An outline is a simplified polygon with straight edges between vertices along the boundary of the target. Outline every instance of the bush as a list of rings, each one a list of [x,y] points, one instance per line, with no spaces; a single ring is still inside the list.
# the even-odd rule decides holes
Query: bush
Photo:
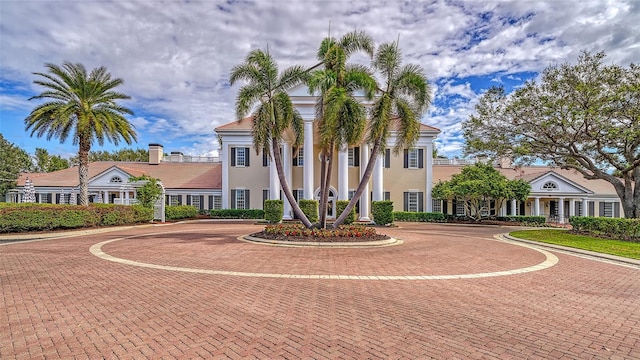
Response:
[[[348,200],[339,200],[337,201],[336,202],[336,213],[339,217],[347,206],[349,202]],[[350,212],[346,217],[344,221],[344,224],[348,225],[353,223],[355,220],[356,215],[355,211],[355,207],[353,207]]]
[[[276,224],[274,225],[267,225],[265,229],[265,233],[277,235],[290,236],[308,236],[328,238],[335,237],[368,237],[377,235],[375,228],[358,225],[342,225],[337,228],[339,229],[327,229],[307,228],[300,224]]]
[[[211,210],[209,215],[213,218],[220,219],[264,219],[264,211],[260,209],[222,209],[218,210]]]
[[[437,213],[415,212],[393,212],[394,219],[397,221],[418,222],[447,222],[447,216],[442,213]]]
[[[187,205],[178,205],[174,206],[165,206],[165,215],[166,219],[171,220],[183,219],[188,218],[195,218],[198,214],[198,210],[195,206]]]
[[[640,241],[640,219],[615,218],[597,217],[582,217],[572,216],[569,221],[572,226],[574,231],[579,232],[586,232],[594,235],[628,241]]]
[[[314,200],[304,199],[300,200],[299,199],[299,204],[302,211],[307,217],[311,223],[315,223],[318,219],[318,201]]]
[[[394,220],[393,203],[392,201],[373,201],[372,204],[372,211],[373,221],[378,225],[383,225],[392,224]]]
[[[266,200],[264,204],[264,217],[268,222],[273,223],[278,223],[282,221],[284,210],[284,200]]]
[[[519,223],[525,225],[543,225],[547,222],[544,216],[534,216],[512,215],[507,216],[500,216],[495,219],[499,221],[512,222]]]

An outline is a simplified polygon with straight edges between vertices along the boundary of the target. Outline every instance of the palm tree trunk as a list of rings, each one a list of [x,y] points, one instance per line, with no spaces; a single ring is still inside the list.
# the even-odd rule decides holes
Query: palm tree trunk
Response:
[[[273,153],[279,180],[283,190],[285,196],[291,205],[294,212],[295,216],[301,220],[305,227],[311,228],[313,225],[302,211],[294,197],[290,188],[286,180],[282,164],[282,160],[281,155],[279,149],[279,142],[277,138],[272,138],[272,145],[274,149]]]
[[[322,150],[321,153],[321,177],[320,175],[321,181],[320,187],[319,206],[319,218],[318,227],[323,230],[326,226],[326,202],[324,196],[324,190],[327,185],[326,172],[327,171],[326,166],[326,150]]]
[[[79,179],[80,201],[80,205],[84,206],[88,206],[89,203],[88,198],[88,157],[90,149],[90,140],[84,136],[80,135],[79,144],[79,151],[78,155],[79,161]]]
[[[375,140],[371,155],[368,162],[364,173],[357,188],[355,193],[350,201],[346,207],[340,215],[336,220],[333,225],[334,229],[341,225],[345,220],[347,216],[351,211],[362,194],[366,185],[370,179],[373,171],[374,165],[377,159],[381,144],[381,139],[379,138]]]
[[[325,212],[324,211],[325,217],[324,216],[325,223],[322,224],[322,229],[326,228],[326,216],[328,204],[328,198],[330,187],[332,172],[334,152],[334,144],[332,141],[329,153],[328,160],[326,160],[327,166],[326,175],[325,186],[322,190],[322,201],[324,202]]]

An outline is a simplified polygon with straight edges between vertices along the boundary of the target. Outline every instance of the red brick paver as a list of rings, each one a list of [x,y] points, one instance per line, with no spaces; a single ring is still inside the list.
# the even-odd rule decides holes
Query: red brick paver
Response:
[[[264,358],[363,359],[394,358],[511,358],[626,359],[640,358],[640,270],[557,253],[558,265],[526,274],[474,279],[398,281],[267,278],[200,274],[144,268],[106,261],[91,254],[89,248],[100,241],[142,235],[104,245],[102,250],[110,255],[140,262],[190,268],[261,273],[371,275],[440,275],[502,271],[536,265],[546,259],[539,251],[492,240],[494,234],[508,231],[500,228],[460,227],[424,224],[403,224],[401,228],[381,230],[405,242],[401,245],[368,249],[285,248],[239,242],[236,237],[261,228],[245,224],[204,223],[137,229],[72,238],[0,246],[0,358]]]

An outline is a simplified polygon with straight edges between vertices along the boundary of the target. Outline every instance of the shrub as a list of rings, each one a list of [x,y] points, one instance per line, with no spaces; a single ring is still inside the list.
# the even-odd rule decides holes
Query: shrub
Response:
[[[383,225],[392,224],[394,220],[393,205],[393,201],[373,201],[372,204],[372,211],[373,221],[378,225]]]
[[[175,206],[165,206],[165,215],[166,219],[172,220],[190,218],[195,218],[198,214],[198,210],[195,206],[187,205],[177,205]]]
[[[344,210],[347,206],[349,202],[348,200],[340,200],[336,201],[336,214],[339,216]],[[355,207],[353,207],[350,212],[347,216],[344,221],[344,224],[347,225],[352,224],[355,220],[356,215],[355,211]]]
[[[265,233],[286,236],[308,236],[329,238],[332,237],[367,237],[377,235],[375,228],[358,225],[342,225],[337,229],[327,229],[307,228],[300,224],[276,224],[274,225],[267,225],[265,229]]]
[[[532,225],[534,226],[539,225],[543,225],[547,222],[544,216],[534,216],[512,215],[507,216],[500,216],[495,219],[499,221],[512,222],[519,223],[525,225]]]
[[[318,219],[318,201],[315,200],[303,199],[298,202],[303,213],[306,215],[310,222],[315,223]]]
[[[211,210],[209,215],[213,218],[220,219],[264,219],[264,211],[260,209],[221,209],[217,210]]]
[[[273,223],[278,223],[282,221],[284,210],[284,200],[266,200],[264,204],[264,217],[268,222]]]
[[[394,219],[397,221],[418,222],[446,222],[447,217],[444,213],[439,213],[415,212],[393,212]]]
[[[605,236],[605,237],[628,241],[640,241],[640,219],[615,218],[595,217],[582,217],[572,216],[569,221],[572,226],[574,231],[579,232],[586,232],[598,236]]]

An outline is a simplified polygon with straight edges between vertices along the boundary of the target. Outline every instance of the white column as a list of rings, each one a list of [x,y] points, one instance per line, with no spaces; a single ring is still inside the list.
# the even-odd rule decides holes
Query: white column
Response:
[[[558,213],[559,223],[563,224],[564,222],[564,200],[566,200],[562,197],[560,197],[558,203]]]
[[[588,202],[586,198],[583,198],[582,201],[582,213],[579,215],[584,216],[588,216]]]
[[[123,200],[125,204],[129,205],[130,203],[130,194],[128,190],[124,192],[124,200],[122,197],[122,192],[121,195],[121,200]],[[162,201],[164,202],[165,200],[163,197]]]
[[[360,212],[360,221],[370,221],[369,214],[369,202],[370,200],[369,187],[368,183],[367,183],[361,196],[359,208]],[[369,159],[369,148],[368,144],[364,143],[361,145],[360,174],[360,180],[365,172]]]
[[[576,199],[571,198],[569,204],[569,216],[575,216],[575,205]]]
[[[228,144],[223,141],[222,146],[223,147],[219,150],[220,154],[219,155],[222,160],[222,182],[221,201],[221,205],[222,209],[230,209],[230,201],[229,174],[230,158],[229,160]]]
[[[278,176],[277,172],[277,168],[274,160],[273,153],[274,149],[272,148],[269,155],[270,159],[269,174],[269,200],[279,200],[280,185]]]
[[[303,178],[303,193],[304,199],[313,199],[314,185],[314,170],[313,137],[313,120],[305,120],[304,125],[304,151]]]
[[[534,211],[535,211],[533,215],[535,216],[539,216],[540,214],[540,199],[539,197],[535,197]]]
[[[292,158],[291,160],[292,150],[290,144],[286,143],[282,144],[283,149],[282,154],[282,158],[283,166],[285,174],[285,178],[291,189],[293,192],[292,173]],[[292,205],[288,201],[285,196],[284,203],[284,210],[283,219],[288,220],[293,219]]]
[[[108,192],[109,191],[103,191],[103,203],[109,203]]]
[[[512,201],[511,199],[511,214],[512,216],[516,216],[517,214],[517,200],[513,199]]]
[[[345,145],[345,149],[339,151],[338,156],[338,200],[348,200],[348,173],[349,169],[348,164],[348,149]]]
[[[383,153],[378,154],[374,167],[373,176],[373,201],[380,201],[384,200],[383,179],[383,165],[384,157],[379,155],[383,155]]]
[[[433,206],[432,197],[432,186],[433,178],[432,180],[433,150],[433,146],[431,141],[428,141],[426,148],[426,204],[425,208],[426,212],[432,212],[432,204]]]
[[[51,202],[52,204],[56,204],[57,203],[56,200],[56,195],[55,193],[51,193]]]

